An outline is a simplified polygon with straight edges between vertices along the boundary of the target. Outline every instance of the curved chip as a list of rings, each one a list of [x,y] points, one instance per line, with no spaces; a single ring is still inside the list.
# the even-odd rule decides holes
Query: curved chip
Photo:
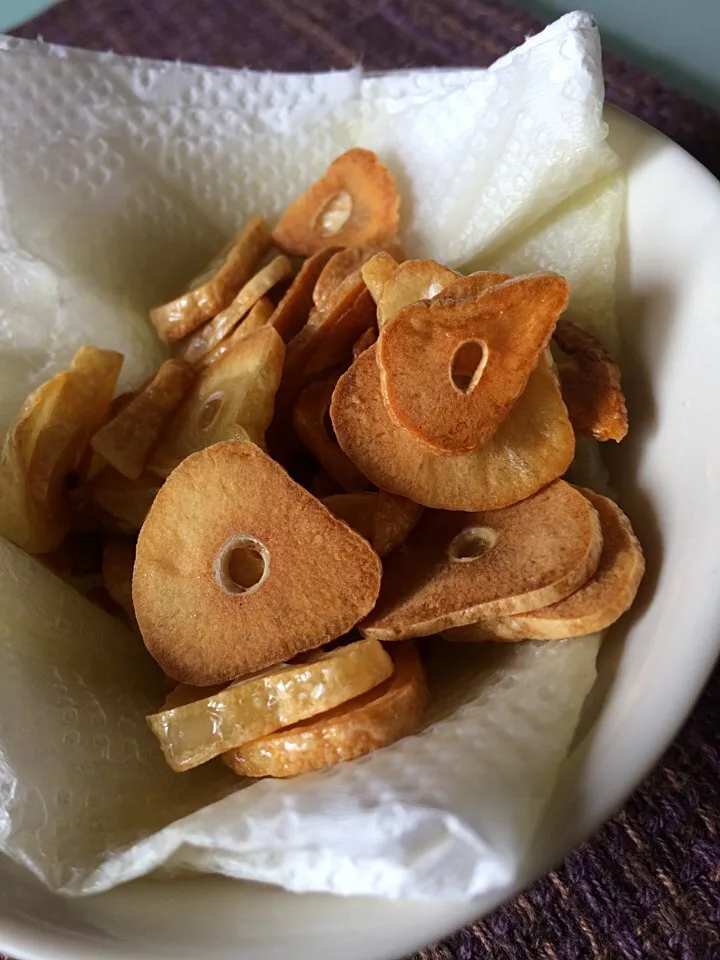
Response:
[[[496,286],[512,279],[511,274],[489,271],[479,271],[472,274],[459,277],[451,282],[431,299],[437,300],[444,299],[474,299],[491,287]]]
[[[331,163],[322,179],[294,201],[284,212],[274,232],[274,237],[279,246],[290,253],[307,256],[330,245],[355,246],[378,244],[397,235],[400,199],[392,175],[372,151],[360,148],[352,148]]]
[[[469,453],[452,456],[439,454],[393,420],[387,411],[380,391],[380,375],[375,358],[376,345],[364,351],[338,382],[331,401],[330,413],[339,445],[361,472],[378,487],[429,507],[448,510],[492,510],[507,506],[529,496],[564,473],[572,462],[575,444],[574,436],[556,380],[545,359],[541,358],[520,397],[492,438],[482,447]]]
[[[339,287],[351,276],[357,277],[358,270],[364,281],[364,265],[377,257],[388,258],[397,268],[397,263],[405,259],[404,251],[396,238],[380,246],[348,247],[334,253],[323,269],[317,280],[313,294],[313,302],[318,310],[325,310]]]
[[[268,325],[275,310],[275,304],[265,295],[254,305],[232,333],[227,336],[212,350],[201,357],[195,365],[196,369],[203,369],[212,364],[233,350],[240,340],[264,326]]]
[[[180,356],[191,364],[195,364],[216,347],[225,338],[229,336],[254,305],[277,284],[292,274],[292,267],[287,257],[279,255],[247,281],[230,304],[188,339],[181,347]]]
[[[304,261],[292,283],[273,313],[270,322],[287,343],[297,334],[307,321],[313,305],[313,300],[317,285],[329,261],[342,252],[342,248],[331,246],[319,251]]]
[[[421,662],[412,645],[402,644],[393,648],[394,674],[381,685],[352,700],[318,716],[248,743],[224,755],[222,760],[239,775],[254,777],[288,777],[329,767],[341,762],[355,759],[419,731],[429,698]]]
[[[369,541],[377,554],[382,558],[388,555],[406,541],[422,515],[424,508],[404,498],[389,494],[384,491],[355,493],[333,494],[325,497],[322,502],[333,514],[344,521]]]
[[[361,275],[376,304],[380,301],[385,284],[393,278],[399,266],[398,262],[389,252],[381,251],[367,261],[361,268]]]
[[[281,663],[257,675],[237,682],[223,689],[204,692],[200,689],[182,686],[169,696],[163,710],[147,718],[148,725],[159,741],[168,764],[178,772],[193,768],[226,751],[345,703],[381,683],[393,673],[392,659],[377,641],[361,640],[317,655],[297,664]]]
[[[377,334],[374,328],[369,328],[357,339],[352,348],[352,358],[353,362],[357,359],[359,355],[375,343],[377,338]]]
[[[167,342],[174,342],[181,339],[221,311],[228,307],[239,291],[250,278],[257,264],[272,244],[272,236],[264,220],[257,215],[244,228],[191,284],[191,289],[180,297],[150,311],[151,320],[160,338]]]
[[[377,354],[383,396],[389,411],[396,421],[435,449],[448,453],[466,453],[483,445],[495,432],[526,385],[569,297],[569,284],[554,273],[516,278],[490,287],[473,299],[421,301],[404,308],[383,326],[378,339]]]
[[[469,513],[434,512],[425,515],[405,545],[385,562],[381,592],[376,606],[360,627],[362,633],[385,642],[435,634],[448,628],[539,608],[569,596],[595,574],[603,544],[599,516],[586,497],[561,479],[522,502],[500,510]]]
[[[563,396],[571,421],[577,434],[592,437],[600,441],[614,440],[619,443],[626,435],[628,430],[628,417],[619,368],[610,355],[596,338],[569,321],[561,320],[556,327],[553,339],[568,358],[559,362],[557,367]]]
[[[192,385],[195,374],[191,366],[179,359],[172,359],[163,363],[149,384],[123,405],[116,415],[95,433],[91,441],[92,448],[117,471],[130,479],[139,479],[166,426]]]
[[[70,527],[72,510],[67,482],[80,467],[92,436],[105,420],[109,412],[123,358],[118,352],[81,346],[75,355],[69,369],[43,384],[27,398],[16,421],[10,428],[4,442],[0,462],[0,481],[3,487],[0,502],[0,534],[30,553],[47,553],[59,545]]]
[[[593,577],[566,599],[529,613],[486,621],[449,631],[446,638],[454,640],[517,640],[528,639],[549,640],[583,636],[607,629],[632,606],[644,573],[645,565],[642,549],[625,514],[611,500],[589,490],[579,488],[598,512],[603,536],[603,546],[598,567]]]
[[[457,272],[430,259],[412,259],[398,265],[394,273],[383,283],[377,305],[377,317],[378,325],[381,329],[405,307],[420,300],[431,299],[457,280],[461,276]],[[389,271],[388,261],[383,261],[379,267],[384,271]]]
[[[89,486],[89,493],[92,501],[94,518],[101,529],[124,534],[136,534],[140,529],[163,481],[151,474],[145,472],[137,479],[131,480],[111,468],[105,468],[93,480]]]

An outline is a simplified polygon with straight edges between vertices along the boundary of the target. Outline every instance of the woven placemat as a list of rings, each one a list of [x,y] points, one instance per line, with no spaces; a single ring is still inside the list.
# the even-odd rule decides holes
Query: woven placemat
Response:
[[[525,893],[484,920],[418,955],[425,960],[603,960],[653,958],[660,960],[715,960],[720,957],[720,865],[718,785],[720,781],[720,749],[717,738],[720,716],[720,673],[716,672],[685,728],[651,776],[598,835]],[[362,62],[369,70],[438,65],[485,66],[543,26],[532,16],[490,0],[177,0],[67,0],[14,33],[19,36],[139,56],[182,59],[208,64],[297,71],[347,67]],[[716,174],[720,176],[720,115],[617,58],[604,57],[608,99],[673,138]]]

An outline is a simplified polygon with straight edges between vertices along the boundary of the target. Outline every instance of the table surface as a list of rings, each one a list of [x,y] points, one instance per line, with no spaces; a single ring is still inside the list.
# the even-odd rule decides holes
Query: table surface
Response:
[[[717,737],[720,717],[720,674],[717,670],[691,718],[658,767],[600,833],[524,894],[486,918],[420,955],[423,960],[587,960],[634,960],[645,957],[673,960],[713,960],[720,957],[720,808],[717,787],[720,777],[720,748]],[[530,15],[492,0],[275,0],[95,0],[66,0],[16,32],[25,37],[43,36],[49,41],[122,53],[264,69],[317,70],[363,62],[368,69],[437,65],[485,66],[542,25]],[[720,175],[720,115],[610,54],[604,60],[608,99],[656,126]]]

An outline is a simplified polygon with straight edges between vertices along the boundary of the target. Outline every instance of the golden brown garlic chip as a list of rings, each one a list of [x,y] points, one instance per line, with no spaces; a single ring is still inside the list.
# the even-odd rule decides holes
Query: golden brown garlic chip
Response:
[[[351,277],[357,280],[358,270],[362,278],[365,264],[379,256],[389,258],[397,268],[397,262],[405,259],[404,251],[396,238],[381,246],[347,247],[335,253],[329,260],[319,276],[313,294],[313,300],[316,308],[321,311],[326,309],[339,287]]]
[[[388,251],[381,251],[367,261],[361,268],[361,275],[376,304],[380,301],[385,284],[393,278],[399,266],[398,262]]]
[[[338,316],[334,323],[327,323],[323,326],[321,335],[317,337],[304,369],[303,376],[308,379],[341,365],[347,366],[352,359],[353,346],[361,336],[369,330],[375,330],[375,311],[374,302],[368,291],[364,289],[344,312]]]
[[[457,272],[429,259],[413,259],[398,265],[396,270],[382,285],[377,304],[377,317],[378,325],[381,329],[405,307],[424,299],[431,299],[457,280],[460,276]],[[381,275],[391,270],[389,264],[385,261],[378,265]],[[369,278],[373,284],[379,286],[380,281],[375,276]],[[368,277],[368,271],[364,269],[363,276]]]
[[[121,534],[136,534],[140,529],[162,482],[157,476],[147,473],[134,480],[128,479],[109,467],[103,470],[91,483],[89,488],[95,519],[101,529]]]
[[[345,634],[373,607],[380,587],[381,563],[366,541],[337,519],[254,444],[236,441],[216,444],[183,460],[161,487],[139,535],[133,583],[133,600],[138,623],[148,649],[168,675],[181,682],[201,686],[238,678],[320,646]]]
[[[424,508],[406,499],[381,491],[329,495],[321,501],[333,514],[344,521],[369,541],[377,554],[382,558],[386,556],[406,541],[422,515]]]
[[[173,359],[164,362],[148,385],[126,403],[119,412],[94,435],[91,441],[92,448],[117,471],[130,479],[136,479],[140,477],[167,424],[189,390],[195,375],[191,366],[181,360]]]
[[[449,631],[446,638],[454,640],[513,640],[530,639],[549,640],[583,636],[607,629],[630,608],[634,600],[645,569],[645,565],[642,549],[625,514],[612,501],[589,490],[578,488],[598,512],[603,536],[603,546],[598,567],[593,577],[567,598],[533,612],[491,620],[484,620],[479,623]]]
[[[338,247],[327,247],[305,260],[291,285],[274,311],[270,322],[287,344],[300,331],[307,321],[313,305],[313,296],[318,280],[327,264],[342,249]]]
[[[585,583],[597,570],[602,544],[599,516],[586,497],[564,481],[557,481],[526,500],[501,510],[469,513],[436,512],[425,515],[404,546],[385,562],[381,593],[376,606],[360,628],[364,635],[387,641],[430,635],[449,628],[530,610],[564,599]]]
[[[557,365],[563,397],[568,409],[571,422],[577,434],[591,437],[600,441],[614,440],[618,442],[626,436],[628,429],[627,409],[621,383],[620,369],[610,355],[596,338],[569,321],[560,320],[556,328],[553,339],[567,357]]]
[[[351,492],[365,490],[370,485],[365,477],[341,449],[332,433],[332,426],[329,416],[330,403],[337,380],[337,376],[332,376],[326,379],[315,382],[306,388],[299,397],[293,411],[293,423],[297,436],[316,458],[326,473],[344,489]]]
[[[353,345],[352,352],[352,358],[353,362],[357,359],[359,355],[375,343],[377,338],[377,334],[374,328],[370,328],[361,335]]]
[[[248,743],[224,755],[223,761],[239,775],[255,777],[288,777],[329,767],[341,762],[355,759],[419,731],[429,697],[421,661],[411,644],[398,644],[391,651],[395,669],[392,677],[368,692],[322,714]]]
[[[359,246],[381,243],[397,235],[400,201],[394,181],[388,170],[373,152],[360,148],[353,148],[333,161],[322,179],[294,201],[284,212],[274,232],[274,238],[278,245],[289,253],[308,256],[330,245]]]
[[[175,300],[151,310],[150,316],[160,338],[167,342],[174,342],[186,336],[203,323],[228,307],[244,284],[250,279],[257,264],[272,244],[272,237],[264,220],[256,215],[192,284],[190,290]]]
[[[394,420],[432,447],[446,453],[466,453],[483,445],[495,432],[520,395],[569,298],[569,287],[565,279],[553,274],[538,274],[491,286],[474,299],[421,301],[404,308],[382,327],[376,351],[384,400]]]
[[[364,351],[339,380],[334,390],[330,411],[338,443],[352,462],[376,486],[429,507],[450,510],[494,510],[524,499],[563,474],[572,462],[575,446],[574,434],[554,376],[543,356],[531,375],[523,392],[493,437],[482,447],[469,453],[449,456],[438,453],[395,422],[386,409],[380,390],[380,375],[375,358],[376,345]]]

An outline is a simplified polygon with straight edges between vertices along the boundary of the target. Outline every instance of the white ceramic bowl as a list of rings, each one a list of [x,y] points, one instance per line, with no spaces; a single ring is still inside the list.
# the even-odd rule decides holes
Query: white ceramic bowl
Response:
[[[699,694],[720,648],[720,510],[716,509],[720,475],[720,451],[712,421],[720,377],[720,184],[684,151],[638,121],[610,108],[611,141],[629,171],[627,226],[620,255],[621,305],[627,340],[624,368],[631,420],[631,433],[611,461],[613,481],[647,551],[648,571],[636,609],[601,651],[599,678],[581,728],[585,733],[566,762],[560,786],[518,886],[525,886],[600,826],[646,774],[676,733]],[[294,895],[269,887],[208,878],[169,882],[139,881],[102,896],[72,901],[53,897],[13,866],[0,863],[0,947],[19,960],[38,958],[57,960],[192,958],[199,960],[322,960],[390,960],[407,954],[490,911],[499,901],[493,895],[469,904],[433,905]]]

